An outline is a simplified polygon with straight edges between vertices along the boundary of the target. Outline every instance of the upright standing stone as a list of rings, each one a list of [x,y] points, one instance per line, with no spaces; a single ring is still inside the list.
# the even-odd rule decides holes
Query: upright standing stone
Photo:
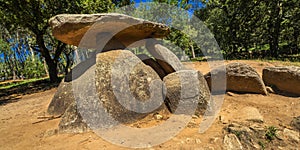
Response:
[[[59,86],[57,90],[48,107],[48,108],[47,112],[51,115],[59,116],[60,115],[64,114],[64,113],[71,103],[75,101],[72,89],[72,82],[70,82],[62,81]]]
[[[149,52],[157,61],[167,74],[168,74],[172,73],[176,71],[184,70],[186,69],[185,67],[178,58],[172,51],[158,43],[154,40],[153,39],[149,39],[146,43],[146,47]]]
[[[226,84],[227,82],[226,90],[229,91],[241,92],[252,93],[257,93],[267,95],[266,87],[265,86],[262,80],[257,72],[250,66],[246,64],[242,63],[231,63],[226,65]],[[211,84],[212,76],[214,76],[215,80],[216,81],[213,81],[218,83],[219,78],[221,81],[221,75],[224,74],[223,70],[219,68],[217,68],[205,75],[206,79],[211,90],[212,90]],[[213,91],[218,91],[224,89],[223,87],[214,87]]]
[[[162,80],[166,75],[165,71],[162,69],[162,68],[158,63],[158,62],[148,56],[144,54],[141,54],[137,55],[145,64],[153,68],[160,77]]]
[[[263,81],[264,81],[266,85],[273,86],[282,91],[294,94],[300,96],[300,67],[292,66],[286,66],[282,67],[267,67],[263,69]]]
[[[210,102],[210,94],[209,89],[205,80],[203,76],[199,71],[189,70],[182,70],[184,71],[180,71],[172,73],[168,75],[163,79],[165,83],[167,92],[166,99],[167,106],[168,106],[172,113],[192,114],[196,113],[194,112],[190,112],[196,110],[197,115],[203,113],[206,109]],[[179,107],[179,105],[185,106],[178,110],[177,110]],[[181,100],[182,104],[182,105],[180,103]]]
[[[163,102],[163,86],[162,82],[160,78],[152,68],[146,65],[136,56],[129,51],[123,50],[116,50],[98,54],[96,61],[96,85],[100,100],[104,107],[111,116],[117,120],[126,123],[133,122],[146,116],[151,113],[161,111],[165,111],[166,108]],[[156,103],[149,103],[150,99],[161,102],[161,104],[154,108],[148,109],[151,111],[146,111],[143,113],[139,113],[138,111],[146,110],[150,107]],[[140,102],[144,104],[141,105],[137,104]],[[150,89],[150,86],[153,86],[153,89]]]

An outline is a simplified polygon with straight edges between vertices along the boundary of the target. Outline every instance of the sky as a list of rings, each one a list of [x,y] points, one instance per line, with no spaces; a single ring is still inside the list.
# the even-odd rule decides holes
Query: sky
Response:
[[[192,6],[192,8],[188,10],[190,15],[192,15],[195,10],[194,11],[195,6],[197,8],[205,7],[204,6],[200,1],[201,0],[188,0],[191,2],[188,2],[194,6],[193,8]],[[136,6],[136,7],[140,4],[138,3],[145,2],[151,2],[154,0],[132,0],[130,1],[134,1]],[[178,0],[179,2],[182,0]]]

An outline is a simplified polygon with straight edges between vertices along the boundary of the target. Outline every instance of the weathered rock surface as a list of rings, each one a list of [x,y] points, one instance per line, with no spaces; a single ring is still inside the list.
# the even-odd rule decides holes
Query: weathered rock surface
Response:
[[[300,139],[299,134],[299,132],[295,131],[285,128],[283,131],[283,135],[287,137],[289,140],[299,143]]]
[[[74,102],[70,104],[66,111],[65,111],[59,124],[59,132],[64,133],[80,133],[84,132],[88,130],[88,127],[86,123],[84,123],[82,118],[80,114],[77,109],[76,102]]]
[[[252,125],[251,130],[248,126],[250,125],[245,125],[234,123],[228,125],[227,130],[229,133],[234,134],[237,136],[241,143],[244,149],[256,149],[260,148],[258,144],[259,140],[259,139],[263,139],[265,134],[265,129],[264,127],[253,127]],[[262,126],[261,124],[258,125]],[[262,130],[260,129],[262,128]]]
[[[243,148],[243,147],[239,140],[236,136],[235,134],[227,134],[226,136],[225,134],[224,141],[224,149],[227,150],[242,150]]]
[[[263,117],[258,110],[259,109],[257,109],[253,107],[245,107],[243,108],[239,111],[240,113],[238,117],[242,120],[255,122],[262,123],[264,121]]]
[[[146,116],[151,113],[162,111],[168,111],[163,102],[163,83],[155,71],[150,67],[146,65],[136,56],[129,51],[123,50],[115,50],[97,54],[96,62],[96,85],[99,98],[103,106],[110,115],[115,119],[119,121],[124,123],[128,123],[133,122]]]
[[[226,89],[228,91],[242,92],[251,93],[257,93],[266,95],[267,93],[266,88],[262,80],[257,72],[250,66],[246,64],[242,63],[231,63],[226,65],[226,80],[227,84]],[[219,68],[217,68],[205,75],[205,79],[206,79],[211,90],[211,84],[212,76],[214,76],[214,82],[220,82],[217,80],[224,80],[222,79],[221,78],[222,74],[224,74],[223,70]],[[216,86],[213,90],[217,92],[217,91],[221,91],[225,88],[223,87]]]
[[[146,47],[150,54],[156,59],[159,64],[164,70],[167,74],[169,74],[173,72],[182,70],[186,70],[185,66],[184,66],[178,58],[172,51],[158,43],[155,40],[151,39],[146,41]]]
[[[295,94],[298,96],[300,96],[300,67],[292,66],[286,66],[284,67],[267,67],[263,69],[263,81],[264,81],[266,85],[273,86],[274,86],[279,90],[290,93]]]
[[[72,84],[73,79],[75,80],[79,76],[82,74],[95,63],[95,58],[91,58],[87,60],[80,63],[73,68],[71,72],[68,73],[60,84],[53,98],[52,99],[50,104],[49,104],[47,112],[51,115],[62,115],[66,110],[69,106],[69,105],[75,101]],[[76,75],[71,73],[75,71],[77,72]]]
[[[144,54],[141,54],[137,55],[143,62],[144,63],[149,66],[153,68],[160,77],[162,80],[166,75],[166,73],[165,72],[159,64],[155,60]]]
[[[291,122],[292,127],[293,126],[300,131],[300,116],[297,116],[299,117],[295,117]]]
[[[105,33],[99,33],[96,37],[96,42],[97,46],[96,48],[97,52],[96,53],[109,51],[110,50],[120,49],[124,49],[127,47],[124,44],[114,37],[109,34]],[[89,40],[88,38],[87,40]],[[85,42],[84,40],[83,42]]]
[[[168,106],[172,113],[187,114],[191,114],[195,113],[190,111],[196,110],[196,114],[199,113],[203,113],[204,111],[208,106],[210,102],[210,94],[209,89],[205,80],[203,76],[199,71],[189,70],[183,70],[181,71],[175,72],[170,74],[166,76],[163,80],[165,83],[167,91],[166,100],[166,105]],[[185,106],[179,109],[179,106]],[[180,104],[180,100],[181,102],[183,104]]]
[[[52,99],[51,103],[49,104],[47,112],[51,115],[55,115],[56,116],[64,114],[64,113],[71,103],[75,101],[72,89],[72,82],[67,82],[63,80],[60,84],[53,98]]]
[[[149,38],[160,38],[164,37],[170,33],[169,28],[165,25],[158,23],[148,21],[121,14],[113,13],[104,13],[100,14],[63,14],[52,17],[49,21],[49,23],[52,28],[53,35],[59,40],[67,44],[88,48],[95,48],[99,47],[99,41],[98,44],[96,38],[98,34],[107,33],[104,40],[100,43],[106,44],[113,37],[112,41],[121,43],[120,45],[128,46],[134,42],[142,39]],[[81,39],[83,42],[80,43]],[[83,36],[85,38],[82,40]],[[106,45],[101,45],[104,47]]]

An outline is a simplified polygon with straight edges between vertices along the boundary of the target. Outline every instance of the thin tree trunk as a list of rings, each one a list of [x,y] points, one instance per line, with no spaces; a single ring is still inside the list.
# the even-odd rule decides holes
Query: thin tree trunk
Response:
[[[279,43],[280,31],[282,18],[282,14],[280,14],[281,9],[280,2],[275,3],[277,4],[273,4],[273,12],[271,12],[271,16],[269,22],[269,31],[270,29],[269,43],[271,55],[271,57],[278,57],[279,51]]]
[[[47,76],[49,77],[49,73],[46,62],[43,58],[43,60],[44,68]]]
[[[52,59],[49,53],[49,50],[45,47],[44,42],[43,35],[37,35],[37,42],[40,49],[41,53],[45,59],[46,65],[47,63],[49,73],[50,81],[53,82],[59,82],[57,67],[57,62],[54,62],[56,61]]]
[[[35,55],[33,49],[29,46],[30,51],[32,59],[32,62],[35,62]]]
[[[194,49],[193,44],[190,44],[190,45],[192,52],[192,57],[195,58],[196,58]]]

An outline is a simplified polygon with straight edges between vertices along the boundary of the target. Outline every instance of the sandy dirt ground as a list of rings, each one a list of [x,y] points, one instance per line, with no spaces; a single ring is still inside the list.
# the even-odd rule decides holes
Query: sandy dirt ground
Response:
[[[57,133],[53,132],[58,128],[60,118],[39,122],[38,116],[44,116],[47,108],[56,90],[56,88],[42,92],[23,96],[17,101],[5,104],[0,106],[0,150],[13,149],[40,149],[38,150],[58,149],[129,149],[128,148],[116,145],[106,141],[92,132],[76,134],[64,133]],[[213,124],[206,132],[201,134],[198,132],[199,128],[199,124],[202,117],[193,119],[191,123],[176,136],[170,140],[166,142],[147,149],[206,149],[222,149],[223,138],[225,133],[224,128],[231,122],[240,121],[239,115],[244,107],[250,106],[258,109],[261,114],[264,118],[264,123],[269,126],[281,127],[286,128],[290,128],[290,123],[293,118],[300,115],[300,97],[290,97],[274,94],[266,96],[255,94],[237,94],[235,93],[231,96],[225,94],[225,99],[220,112],[217,118]],[[253,67],[261,74],[262,70],[265,66],[273,66],[278,64],[254,61],[238,61],[247,63]],[[186,66],[191,66],[206,74],[209,70],[207,63],[195,62],[197,63],[185,63]],[[222,118],[222,121],[218,118]]]

